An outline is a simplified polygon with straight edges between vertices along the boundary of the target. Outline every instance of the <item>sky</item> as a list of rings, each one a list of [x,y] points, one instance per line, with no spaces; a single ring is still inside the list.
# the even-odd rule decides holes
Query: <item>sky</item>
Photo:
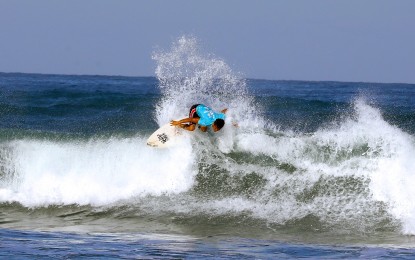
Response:
[[[61,0],[0,0],[0,72],[9,72],[60,74],[77,74],[143,76],[154,76],[156,64],[151,57],[156,49],[170,49],[172,43],[182,36],[191,36],[197,39],[203,51],[222,59],[234,70],[248,78],[279,80],[297,80],[408,83],[415,83],[415,1],[411,0],[244,0],[141,0]]]

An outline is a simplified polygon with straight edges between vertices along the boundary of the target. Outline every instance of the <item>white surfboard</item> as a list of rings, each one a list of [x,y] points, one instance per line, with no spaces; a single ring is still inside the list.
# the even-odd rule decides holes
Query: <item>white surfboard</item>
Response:
[[[157,130],[149,137],[147,141],[147,145],[154,147],[161,148],[165,148],[169,147],[173,145],[178,142],[177,141],[178,137],[182,135],[184,130],[180,128],[175,126],[171,126],[170,123],[169,123],[162,126]]]

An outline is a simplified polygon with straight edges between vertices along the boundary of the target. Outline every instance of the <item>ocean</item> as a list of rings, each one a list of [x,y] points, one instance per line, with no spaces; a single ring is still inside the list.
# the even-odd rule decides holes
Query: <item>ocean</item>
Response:
[[[415,84],[288,81],[249,79],[236,72],[222,59],[202,52],[192,39],[180,39],[170,50],[153,53],[156,77],[141,77],[0,73],[0,259],[81,259],[198,259],[202,258],[227,259],[268,259],[285,258],[339,259],[348,258],[374,259],[385,258],[411,259],[415,257]],[[146,146],[146,139],[160,126],[172,120],[186,117],[190,106],[201,102],[217,110],[228,108],[225,128],[216,133],[195,131],[187,134],[179,144],[165,150]]]

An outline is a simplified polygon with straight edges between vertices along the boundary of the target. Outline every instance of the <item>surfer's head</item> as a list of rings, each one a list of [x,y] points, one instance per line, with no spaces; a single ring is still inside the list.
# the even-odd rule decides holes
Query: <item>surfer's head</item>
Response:
[[[214,132],[216,132],[220,130],[224,126],[225,122],[223,119],[216,119],[212,125],[212,128]]]

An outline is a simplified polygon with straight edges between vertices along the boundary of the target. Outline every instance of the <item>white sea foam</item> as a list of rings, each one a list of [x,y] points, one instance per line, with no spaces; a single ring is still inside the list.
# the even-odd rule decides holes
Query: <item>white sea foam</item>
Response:
[[[415,143],[413,137],[388,123],[383,119],[379,110],[366,104],[363,98],[355,101],[354,106],[355,114],[349,116],[336,126],[322,129],[310,135],[299,134],[295,135],[288,134],[281,137],[275,138],[264,133],[246,134],[240,136],[237,148],[243,151],[248,151],[253,154],[262,154],[281,162],[288,163],[296,167],[298,175],[287,175],[277,169],[262,173],[270,180],[269,190],[271,194],[275,187],[284,186],[289,188],[283,191],[284,197],[273,202],[285,206],[279,209],[277,214],[273,215],[274,210],[267,210],[264,206],[261,215],[265,218],[280,223],[290,219],[298,219],[307,214],[312,214],[334,224],[343,220],[355,221],[357,226],[362,225],[361,218],[367,218],[371,221],[377,221],[380,207],[379,202],[385,203],[387,211],[402,224],[403,233],[410,234],[415,234],[415,204],[413,199],[415,195],[415,161],[412,157],[415,153]],[[321,190],[319,194],[305,203],[299,203],[295,197],[312,189],[314,185],[324,179],[330,180],[337,177],[344,178],[350,177],[368,181],[369,185],[358,193],[345,192],[341,183],[325,191]],[[273,175],[278,177],[273,179]]]
[[[92,140],[88,142],[69,143],[61,142],[26,140],[13,141],[3,145],[8,146],[9,155],[7,160],[3,160],[3,168],[9,169],[5,174],[12,177],[0,184],[0,201],[16,201],[28,206],[41,206],[55,204],[105,205],[119,200],[132,198],[137,196],[171,194],[183,192],[192,187],[194,171],[193,166],[194,161],[190,152],[188,140],[183,140],[182,144],[171,149],[159,150],[147,147],[143,138],[133,138],[129,139]]]

